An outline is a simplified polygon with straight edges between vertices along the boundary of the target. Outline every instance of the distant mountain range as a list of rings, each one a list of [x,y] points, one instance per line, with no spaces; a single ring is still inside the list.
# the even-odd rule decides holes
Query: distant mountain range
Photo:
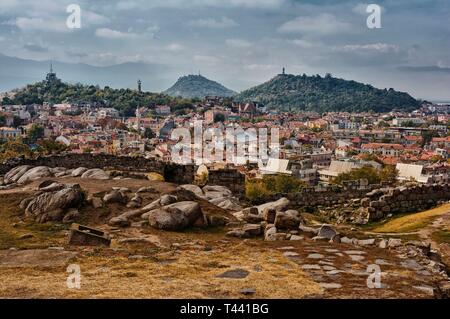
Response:
[[[181,77],[172,87],[162,93],[171,97],[194,98],[201,98],[208,96],[234,97],[236,101],[246,102],[251,101],[259,102],[272,109],[288,110],[297,111],[301,110],[322,112],[337,111],[360,112],[364,111],[387,112],[394,110],[412,111],[420,106],[420,102],[406,93],[396,91],[392,89],[378,89],[366,84],[335,78],[330,75],[324,77],[316,76],[280,74],[267,82],[244,91],[238,94],[219,83],[200,75],[190,75]],[[87,85],[96,85],[119,89],[126,88],[137,88],[137,79],[142,79],[144,92],[159,91],[147,87],[167,87],[174,71],[167,66],[157,64],[135,63],[127,63],[104,67],[98,67],[85,64],[76,64],[53,62],[54,70],[59,78],[68,83],[79,83]],[[0,92],[23,87],[27,84],[36,83],[44,79],[50,68],[50,61],[34,61],[10,57],[0,54]],[[28,88],[17,98],[17,102],[32,101],[39,101],[46,96],[45,92],[38,96],[30,95]],[[124,114],[132,114],[136,97],[129,98],[131,102],[124,106],[126,110]],[[86,95],[79,97],[72,96],[75,100],[86,99],[90,101],[96,100]],[[62,96],[59,92],[52,92],[51,97]],[[160,102],[168,102],[166,98],[159,96]],[[153,93],[151,101],[158,102],[152,98],[159,95]]]
[[[172,87],[165,91],[163,93],[173,97],[194,98],[203,98],[206,96],[231,97],[237,94],[237,93],[225,87],[221,84],[217,82],[210,80],[203,76],[199,75],[190,75],[179,78],[178,80]]]
[[[138,78],[142,81],[144,90],[153,91],[159,91],[173,83],[173,75],[175,72],[169,67],[165,65],[142,63],[126,63],[115,65],[102,67],[83,64],[57,62],[53,61],[53,68],[59,78],[68,83],[79,83],[89,85],[107,86],[118,89],[123,88],[136,88]],[[51,61],[36,61],[11,57],[0,54],[0,92],[4,92],[43,80],[49,71]]]
[[[392,89],[387,89],[381,90],[369,85],[347,80],[335,78],[330,75],[324,77],[314,76],[280,74],[269,81],[253,88],[244,91],[235,97],[235,101],[253,101],[262,103],[269,108],[286,110],[299,110],[323,112],[336,111],[359,112],[371,111],[376,112],[388,112],[395,110],[411,111],[416,109],[420,106],[420,102],[406,93],[396,91]]]

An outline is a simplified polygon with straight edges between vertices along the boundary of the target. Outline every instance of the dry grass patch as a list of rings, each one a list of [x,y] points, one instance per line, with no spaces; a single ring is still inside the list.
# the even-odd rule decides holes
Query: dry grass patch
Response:
[[[380,226],[373,229],[374,232],[385,233],[402,233],[413,232],[418,230],[426,226],[432,222],[435,218],[450,213],[450,204],[445,204],[445,205],[423,212],[401,217],[390,221],[385,224]]]
[[[64,243],[64,233],[65,225],[51,223],[39,224],[26,220],[22,221],[22,213],[19,208],[20,201],[28,196],[26,193],[11,193],[7,194],[0,194],[0,249],[8,249],[12,247],[19,248],[43,248],[60,245]],[[32,235],[32,237],[26,238],[20,238],[25,235]]]
[[[80,291],[66,288],[67,274],[64,269],[51,270],[41,269],[2,269],[0,276],[0,297],[27,297],[40,298],[49,297],[72,298],[243,298],[239,291],[244,288],[252,288],[256,290],[255,298],[300,298],[323,293],[322,289],[305,274],[297,265],[286,258],[278,251],[261,247],[251,247],[242,243],[216,247],[209,251],[199,250],[159,252],[154,258],[131,260],[124,256],[98,256],[82,257],[73,262],[80,265],[82,278]],[[237,268],[246,269],[250,273],[245,279],[233,279],[217,278],[223,271]]]

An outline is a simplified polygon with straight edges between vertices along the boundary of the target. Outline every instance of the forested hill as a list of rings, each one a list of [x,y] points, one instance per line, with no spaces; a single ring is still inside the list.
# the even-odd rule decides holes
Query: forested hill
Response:
[[[47,81],[41,81],[13,91],[7,97],[3,99],[2,104],[42,104],[45,102],[56,104],[61,103],[88,103],[92,105],[112,107],[120,111],[122,116],[134,116],[137,106],[165,105],[169,105],[176,109],[185,106],[189,107],[189,104],[193,101],[177,98],[173,98],[164,94],[145,92],[140,93],[136,90],[128,89],[113,89],[109,87],[100,88],[99,86],[90,85],[72,84],[65,83],[58,79],[56,79],[50,83]]]
[[[203,98],[207,96],[232,97],[237,94],[237,93],[225,87],[221,84],[217,82],[208,79],[203,76],[199,75],[190,75],[179,78],[178,80],[174,85],[163,93],[164,93],[173,97],[194,98]]]
[[[370,85],[363,84],[358,82],[335,78],[330,75],[326,75],[325,77],[301,75],[298,76],[281,74],[265,83],[247,90],[235,97],[236,101],[256,101],[265,105],[270,108],[285,110],[302,110],[323,112],[336,111],[359,112],[369,111],[378,112],[388,112],[394,110],[411,111],[420,107],[420,102],[406,93],[396,91],[392,89],[377,89]]]

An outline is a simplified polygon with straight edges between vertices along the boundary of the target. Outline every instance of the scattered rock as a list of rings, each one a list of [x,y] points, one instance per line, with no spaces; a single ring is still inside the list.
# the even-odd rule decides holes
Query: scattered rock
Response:
[[[108,173],[101,169],[90,169],[86,171],[81,175],[81,178],[86,179],[106,180],[110,179],[110,175]]]
[[[160,197],[159,203],[162,207],[163,206],[169,205],[177,202],[177,197],[172,195],[164,195]]]
[[[318,235],[319,231],[319,229],[314,228],[302,225],[300,225],[299,228],[299,234],[306,236],[304,237],[312,238]]]
[[[79,177],[83,175],[87,170],[88,172],[88,168],[83,167],[79,167],[79,168],[74,169],[71,174],[72,177]]]
[[[44,166],[39,166],[30,169],[23,174],[17,181],[18,184],[24,184],[43,178],[52,176],[52,173],[48,167]]]
[[[185,184],[187,185],[182,185],[178,187],[180,188],[189,191],[193,193],[197,196],[201,198],[205,198],[205,196],[202,190],[199,186],[190,184]]]
[[[141,187],[141,189],[140,187],[136,193],[157,193],[156,189],[152,187]]]
[[[106,194],[103,198],[103,202],[106,204],[114,203],[125,204],[127,203],[128,199],[126,195],[124,193],[117,190],[112,190],[112,191]]]
[[[184,201],[165,206],[159,209],[156,209],[149,212],[149,222],[152,227],[165,230],[171,230],[175,231],[182,230],[188,227],[193,225],[202,214],[199,204],[196,202],[188,201]]]
[[[262,213],[264,219],[267,223],[271,224],[275,222],[276,215],[277,213],[275,209],[271,208],[265,208]],[[256,209],[257,211],[257,208]]]
[[[282,198],[276,201],[267,203],[257,206],[259,213],[259,214],[263,214],[263,213],[266,208],[273,209],[276,211],[283,211],[287,208],[290,203],[290,201],[286,198]]]
[[[81,205],[84,200],[84,195],[82,192],[81,187],[77,184],[72,185],[65,185],[65,188],[56,192],[50,192],[44,193],[31,200],[25,210],[25,216],[34,218],[38,222],[43,223],[49,221],[61,221],[65,214],[65,210],[69,208],[76,208]]]
[[[297,229],[302,221],[302,220],[298,211],[294,210],[289,210],[285,212],[277,212],[276,215],[274,224],[277,229]]]
[[[19,166],[12,169],[7,173],[5,174],[4,179],[4,183],[7,184],[15,183],[32,167],[28,165],[21,165],[23,166]]]
[[[223,273],[216,276],[218,278],[240,279],[246,278],[249,274],[250,273],[246,270],[238,268],[238,269],[229,270]]]
[[[74,222],[76,218],[80,217],[80,211],[79,213],[78,209],[70,209],[65,215],[62,221],[62,222],[67,224],[68,223],[72,223]]]
[[[398,247],[402,245],[402,243],[401,239],[390,238],[388,241],[387,246],[389,248],[394,248]]]
[[[254,295],[256,292],[257,291],[253,288],[245,288],[240,290],[240,294],[248,296],[249,295]]]
[[[329,240],[334,239],[332,238],[338,234],[336,230],[330,225],[322,225],[319,230],[317,236],[326,238]]]
[[[122,216],[118,216],[118,217],[111,218],[108,223],[110,226],[117,227],[127,227],[131,225],[131,222],[126,218]]]

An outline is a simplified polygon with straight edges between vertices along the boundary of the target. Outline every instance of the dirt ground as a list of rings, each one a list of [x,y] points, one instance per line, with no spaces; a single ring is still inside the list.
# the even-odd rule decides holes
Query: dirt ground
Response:
[[[113,236],[112,244],[110,248],[74,247],[66,245],[69,225],[53,223],[36,224],[23,218],[18,206],[21,200],[29,195],[41,181],[37,181],[21,189],[0,191],[0,298],[378,298],[433,298],[432,291],[436,284],[436,277],[413,259],[399,255],[396,251],[374,248],[364,248],[341,244],[305,241],[266,242],[260,239],[230,239],[225,236],[227,229],[193,229],[183,232],[165,232],[134,224],[130,228],[119,229],[105,225],[104,221],[112,215],[122,212],[127,208],[116,206],[96,210],[82,209],[82,220],[85,224],[105,230]],[[91,195],[101,194],[116,186],[128,187],[134,191],[143,186],[152,186],[160,193],[166,193],[175,189],[177,185],[143,180],[119,180],[99,181],[64,178],[64,183],[78,183]],[[67,281],[71,274],[67,271],[70,264],[80,268],[80,289],[68,288]],[[368,286],[374,265],[381,269],[381,287],[376,288]],[[123,243],[127,239],[140,238],[141,242]]]

